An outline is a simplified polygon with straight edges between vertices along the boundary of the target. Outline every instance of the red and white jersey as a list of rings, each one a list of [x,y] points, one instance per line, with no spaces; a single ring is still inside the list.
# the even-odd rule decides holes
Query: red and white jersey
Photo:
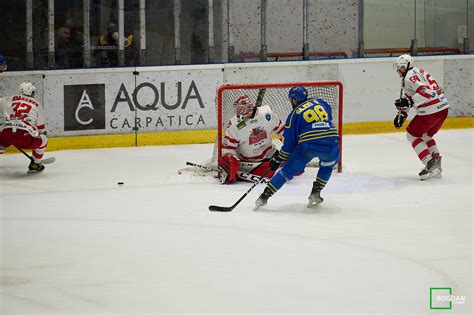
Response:
[[[429,73],[424,71],[421,69],[414,67],[408,71],[403,80],[403,87],[404,97],[413,101],[413,105],[416,111],[419,116],[428,115],[441,111],[449,107],[449,105],[441,89],[434,78]]]
[[[246,161],[258,161],[270,156],[273,154],[272,139],[272,133],[277,134],[281,139],[285,126],[277,114],[274,113],[268,105],[257,108],[256,112],[254,117],[241,121],[235,116],[230,119],[227,126],[223,143],[222,150],[223,155],[230,154],[235,155],[240,159]]]
[[[5,110],[6,116],[2,128],[7,128],[25,130],[29,132],[33,136],[38,136],[39,132],[45,129],[45,122],[44,111],[40,103],[35,98],[22,95],[15,95],[8,98]]]

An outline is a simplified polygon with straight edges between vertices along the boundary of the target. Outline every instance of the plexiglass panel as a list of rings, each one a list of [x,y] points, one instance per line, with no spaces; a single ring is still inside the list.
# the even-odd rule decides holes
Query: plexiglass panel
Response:
[[[342,58],[354,57],[365,50],[365,56],[370,56],[369,50],[382,50],[381,55],[393,55],[410,52],[410,48],[417,49],[419,54],[467,53],[474,36],[474,0],[353,0],[343,1],[309,0],[305,1],[281,0],[61,0],[1,0],[0,12],[9,12],[0,18],[0,26],[3,31],[0,53],[7,57],[9,70],[36,69],[63,69],[95,67],[112,67],[148,65],[201,64],[217,62],[257,62],[261,60],[261,52],[267,52],[266,61],[293,60],[303,60],[304,12],[308,13],[307,42],[309,50],[309,59]],[[123,43],[119,43],[120,26],[123,21]],[[264,24],[264,39],[262,42],[262,19]],[[262,44],[266,45],[266,51],[262,51]]]
[[[56,0],[54,3],[54,21],[55,35],[54,37],[55,61],[53,68],[65,69],[78,68],[83,68],[83,0],[70,0],[66,1],[62,0]]]
[[[147,1],[145,14],[146,18],[146,60],[140,64],[144,65],[167,65],[174,64],[175,60],[174,41],[174,19],[173,0],[162,0],[160,1]]]
[[[4,56],[7,60],[9,70],[15,70],[26,69],[26,1],[8,0],[2,0],[0,3],[0,12],[1,16],[0,21],[0,28],[2,31],[2,38],[0,46],[0,54]]]
[[[400,0],[396,1],[388,0],[364,0],[364,40],[366,49],[385,48],[397,48],[410,47],[410,43],[414,36],[414,0]]]
[[[364,4],[363,35],[366,49],[382,48],[406,48],[411,46],[412,40],[416,38],[418,48],[428,47],[435,48],[443,47],[462,50],[464,40],[468,35],[467,19],[468,15],[468,1],[464,0],[401,0],[397,1],[387,0],[365,0]]]

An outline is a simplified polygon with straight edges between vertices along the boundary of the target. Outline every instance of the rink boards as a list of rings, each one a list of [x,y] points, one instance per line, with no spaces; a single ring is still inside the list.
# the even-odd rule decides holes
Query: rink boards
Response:
[[[392,68],[393,58],[368,58],[339,60],[254,63],[151,67],[99,69],[57,70],[22,72],[8,72],[0,75],[0,95],[10,95],[15,93],[20,83],[26,80],[32,81],[38,86],[38,97],[45,107],[48,134],[50,138],[49,150],[59,149],[215,142],[216,117],[215,100],[217,86],[230,83],[270,83],[337,80],[344,84],[344,134],[357,134],[387,132],[395,132],[391,121],[396,113],[393,102],[399,95],[400,79]],[[417,66],[427,69],[444,89],[450,104],[450,119],[444,128],[461,128],[472,127],[472,110],[474,102],[474,94],[466,91],[473,91],[474,55],[450,56],[416,57]],[[460,120],[453,117],[465,117]]]

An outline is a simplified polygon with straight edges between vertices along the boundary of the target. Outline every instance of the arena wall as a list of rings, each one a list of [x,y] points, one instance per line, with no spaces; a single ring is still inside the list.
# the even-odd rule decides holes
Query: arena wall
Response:
[[[132,145],[209,142],[214,142],[216,123],[215,96],[218,85],[229,83],[258,83],[337,80],[344,84],[344,133],[366,133],[394,131],[391,121],[396,112],[393,103],[399,94],[401,80],[392,68],[393,58],[335,60],[181,66],[48,71],[8,72],[0,75],[0,84],[3,95],[15,94],[21,81],[30,80],[38,86],[38,98],[44,105],[48,123],[47,128],[49,137],[57,138],[58,148],[95,147]],[[450,117],[469,117],[453,121],[452,126],[472,126],[472,117],[474,110],[474,55],[455,56],[416,57],[417,66],[428,70],[443,88],[451,106]],[[77,136],[108,136],[101,139]],[[82,140],[89,144],[81,146]]]

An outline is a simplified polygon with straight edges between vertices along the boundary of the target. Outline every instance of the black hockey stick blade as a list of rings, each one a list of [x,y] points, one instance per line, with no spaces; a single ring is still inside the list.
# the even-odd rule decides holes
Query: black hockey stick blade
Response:
[[[272,170],[269,168],[261,175],[261,179],[253,184],[247,191],[247,192],[238,199],[232,206],[228,207],[224,207],[220,206],[210,205],[209,208],[210,211],[221,212],[229,212],[233,210],[252,190],[260,183],[264,180],[265,176]]]
[[[221,212],[228,212],[232,211],[235,207],[233,206],[229,207],[225,207],[213,205],[210,205],[209,208],[210,211]]]

